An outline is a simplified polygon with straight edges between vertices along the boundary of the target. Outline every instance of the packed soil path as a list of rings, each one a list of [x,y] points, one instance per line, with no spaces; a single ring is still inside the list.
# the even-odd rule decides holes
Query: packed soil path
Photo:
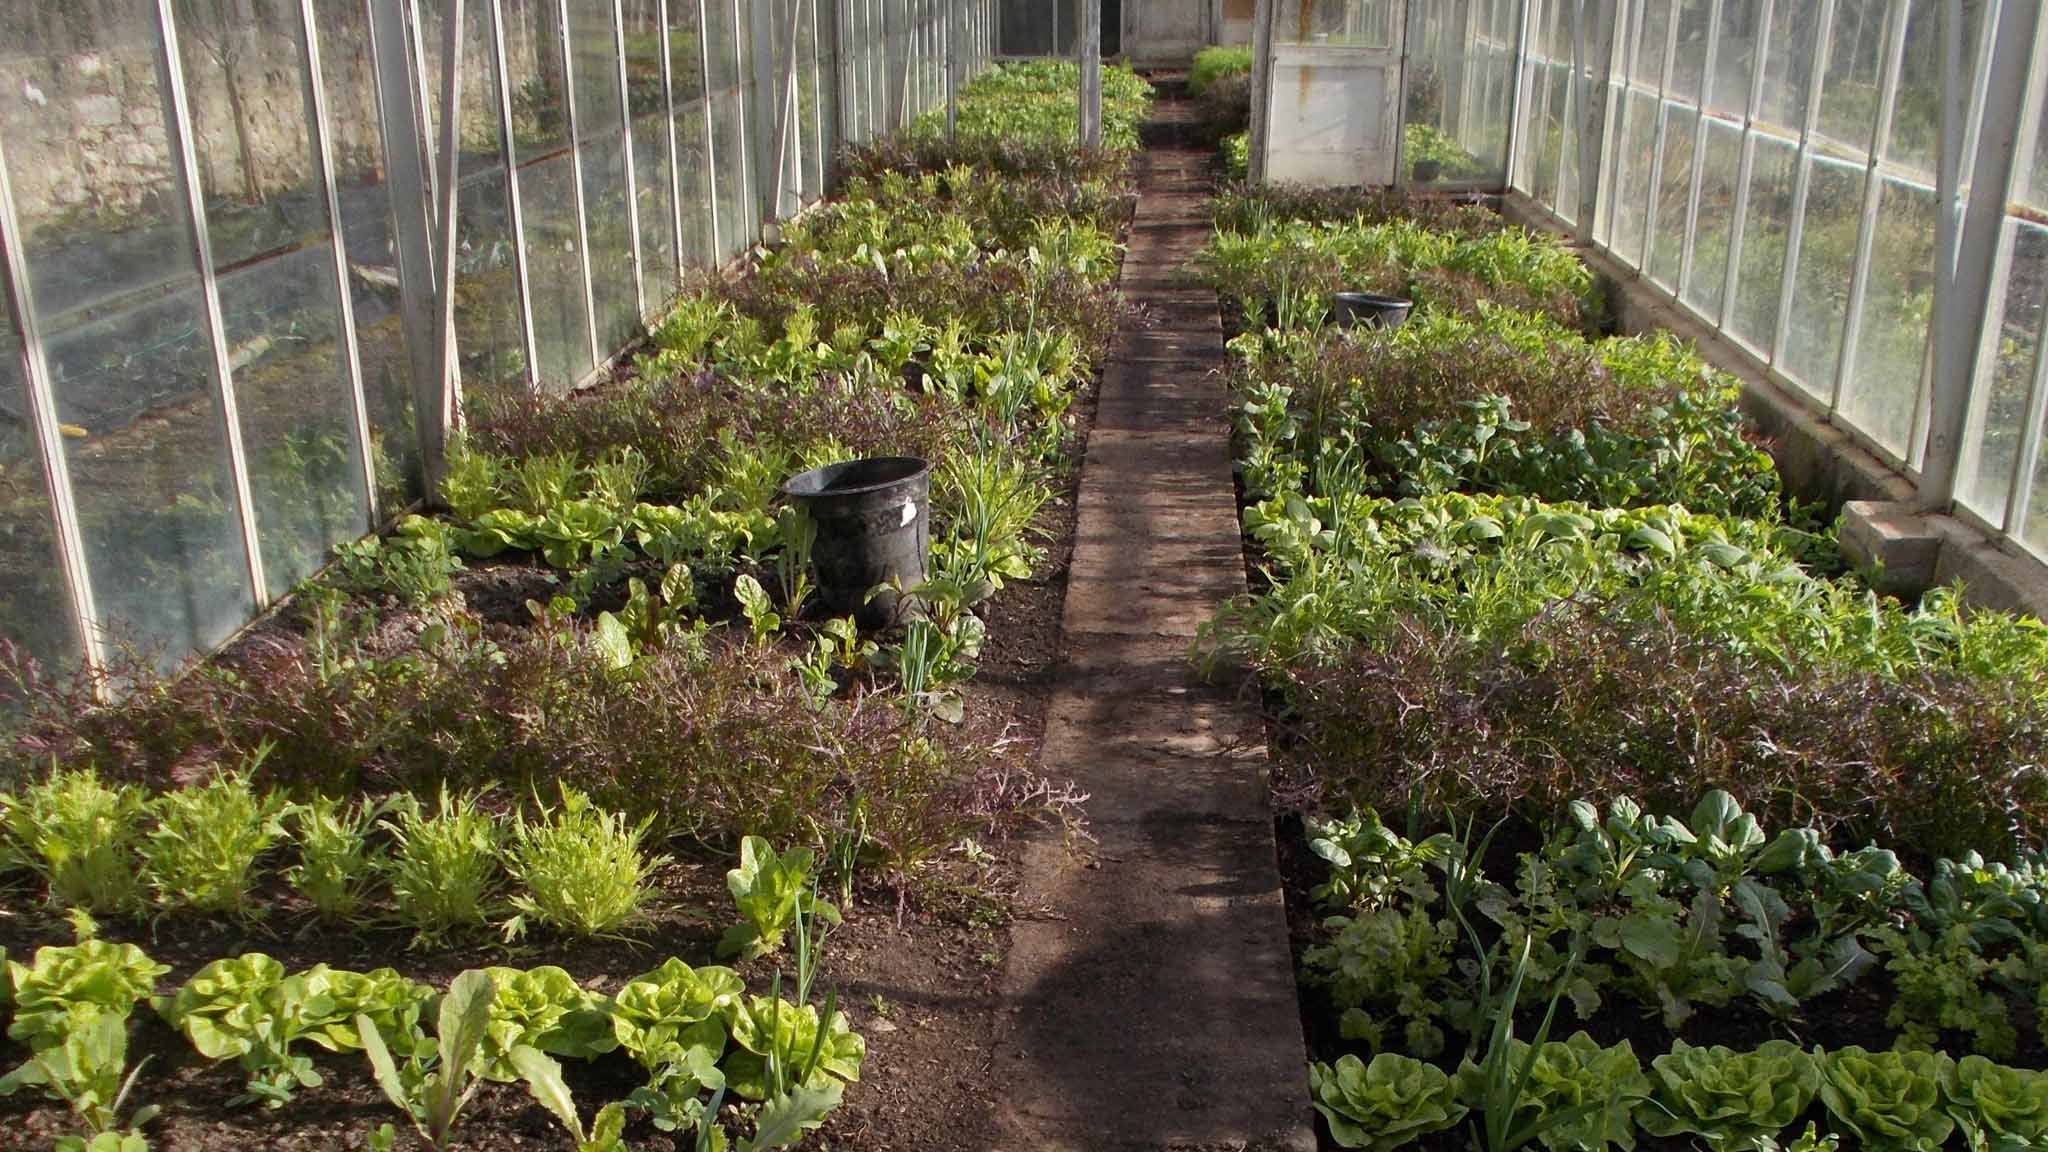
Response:
[[[1154,1149],[1313,1150],[1302,1039],[1268,799],[1262,722],[1255,699],[1202,681],[1188,660],[1198,626],[1246,584],[1231,467],[1223,342],[1215,293],[1188,285],[1180,271],[1208,237],[1208,150],[1176,145],[1173,125],[1189,119],[1185,102],[1162,101],[1143,156],[1135,225],[1121,280],[1128,307],[1105,376],[1080,482],[1078,528],[1063,618],[1064,648],[1041,751],[1046,772],[1086,789],[1093,844],[1036,843],[1028,849],[1004,991],[1014,1015],[996,1055],[998,1145],[1003,1151]]]

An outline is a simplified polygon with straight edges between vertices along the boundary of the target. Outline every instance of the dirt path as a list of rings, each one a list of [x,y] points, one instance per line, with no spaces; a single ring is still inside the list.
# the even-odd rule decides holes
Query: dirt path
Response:
[[[1142,157],[1141,196],[1121,287],[1144,313],[1125,321],[1107,370],[1080,488],[1078,533],[1064,613],[1065,650],[1049,712],[1042,758],[1051,776],[1072,778],[1093,795],[1088,807],[1096,844],[1072,854],[1056,843],[1031,846],[1003,991],[1015,1010],[993,1070],[1009,1088],[995,1108],[1002,1151],[1166,1149],[1312,1150],[1304,1057],[1266,789],[1262,725],[1255,701],[1200,683],[1186,657],[1196,630],[1220,601],[1245,587],[1220,368],[1224,353],[1214,293],[1184,285],[1176,273],[1206,240],[1207,151],[1153,144]],[[1156,119],[1186,123],[1184,101],[1161,101]]]

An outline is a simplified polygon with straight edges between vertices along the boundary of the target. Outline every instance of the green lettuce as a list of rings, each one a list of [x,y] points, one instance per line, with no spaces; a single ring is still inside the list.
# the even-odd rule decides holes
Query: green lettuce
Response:
[[[1638,1120],[1644,1130],[1658,1137],[1694,1134],[1718,1152],[1756,1147],[1764,1138],[1775,1138],[1807,1110],[1819,1086],[1819,1070],[1813,1057],[1787,1041],[1773,1040],[1742,1054],[1720,1046],[1696,1048],[1677,1040],[1671,1052],[1652,1061],[1652,1097],[1638,1112]]]
[[[1952,1133],[1956,1123],[1942,1105],[1958,1075],[1953,1060],[1941,1053],[1887,1051],[1874,1053],[1854,1046],[1819,1054],[1822,1076],[1819,1093],[1830,1114],[1855,1136],[1864,1152],[1936,1152]]]
[[[845,1013],[833,1010],[820,1038],[820,1012],[814,1004],[797,1005],[786,1000],[752,997],[744,1010],[736,1005],[728,1014],[734,1048],[722,1064],[726,1081],[734,1094],[744,1099],[761,1100],[771,1094],[767,1074],[767,1058],[772,1052],[786,1069],[799,1069],[816,1057],[808,1077],[788,1076],[793,1086],[819,1085],[826,1077],[858,1082],[865,1053],[865,1039],[852,1032]]]
[[[1650,1095],[1650,1083],[1627,1040],[1605,1049],[1583,1030],[1566,1040],[1543,1043],[1536,1051],[1517,1111],[1517,1125],[1557,1115],[1540,1130],[1541,1143],[1557,1152],[1600,1152],[1610,1145],[1634,1149],[1637,1107]],[[1472,1100],[1484,1074],[1469,1060],[1461,1068],[1457,1078],[1460,1099]],[[1529,1055],[1529,1044],[1515,1040],[1510,1047],[1512,1067],[1520,1068]]]
[[[1456,1125],[1468,1109],[1456,1099],[1451,1078],[1435,1066],[1400,1054],[1381,1052],[1368,1065],[1354,1055],[1343,1055],[1334,1066],[1318,1063],[1310,1067],[1311,1102],[1325,1120],[1337,1145],[1386,1152],[1421,1137]]]
[[[565,969],[549,965],[525,971],[501,967],[486,968],[495,989],[482,1052],[484,1079],[508,1084],[521,1078],[510,1057],[519,1047],[529,1047],[551,1055],[584,1060],[615,1049],[619,1043],[604,998],[580,987]]]
[[[2004,1067],[1978,1055],[1968,1055],[1957,1063],[1950,1113],[1967,1134],[1970,1147],[1977,1152],[1991,1152],[2011,1148],[2033,1148],[2048,1144],[2048,1073]]]

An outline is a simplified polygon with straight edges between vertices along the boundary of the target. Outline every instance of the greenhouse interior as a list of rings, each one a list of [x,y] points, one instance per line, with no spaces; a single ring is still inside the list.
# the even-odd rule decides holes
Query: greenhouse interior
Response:
[[[0,0],[0,1092],[0,1150],[1316,1152],[1682,1152],[2019,1152],[2048,1144],[2048,14],[2018,0]]]

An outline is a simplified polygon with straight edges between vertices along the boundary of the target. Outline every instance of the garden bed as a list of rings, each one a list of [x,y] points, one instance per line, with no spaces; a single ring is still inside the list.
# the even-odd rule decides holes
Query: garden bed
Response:
[[[140,1128],[156,1148],[379,1146],[411,1140],[389,1085],[373,1080],[358,1006],[399,1056],[395,1083],[427,1100],[473,1008],[493,1031],[463,1072],[492,1071],[453,1135],[468,1148],[695,1146],[711,1115],[737,1148],[824,1142],[836,1147],[975,1146],[995,1090],[985,1059],[1001,1012],[989,989],[1006,949],[1015,831],[1048,823],[1082,836],[1080,795],[1036,771],[1096,379],[1117,312],[1114,284],[1131,202],[1127,153],[1078,154],[1067,139],[1073,69],[994,72],[965,92],[960,142],[922,130],[845,157],[847,195],[806,215],[733,274],[693,285],[614,380],[566,397],[472,392],[438,516],[406,518],[389,537],[357,544],[221,655],[168,678],[143,653],[102,679],[51,680],[13,653],[0,840],[0,930],[16,1012],[0,1060],[22,1071],[0,1113],[40,1140]],[[870,635],[818,608],[807,520],[779,504],[784,477],[830,460],[894,454],[931,459],[933,541],[916,615]],[[1116,86],[1116,125],[1134,126],[1146,98],[1135,78]],[[561,1122],[544,1105],[552,1074],[583,1107]],[[1034,92],[1030,116],[989,110]],[[827,898],[844,920],[825,932]]]
[[[1831,528],[1783,492],[1765,446],[1737,413],[1735,384],[1669,336],[1605,337],[1589,273],[1562,244],[1451,201],[1280,191],[1225,193],[1204,271],[1245,319],[1234,346],[1238,464],[1255,591],[1218,614],[1204,656],[1257,668],[1267,689],[1279,829],[1303,999],[1317,1104],[1338,1147],[1485,1147],[1728,1146],[1965,1147],[1965,1137],[2038,1139],[2048,1118],[2040,1006],[2048,933],[2040,843],[2047,821],[2048,631],[2038,621],[1970,610],[1947,588],[1911,605],[1877,598],[1836,559]],[[1330,291],[1388,292],[1418,301],[1406,327],[1379,331],[1326,325]]]

